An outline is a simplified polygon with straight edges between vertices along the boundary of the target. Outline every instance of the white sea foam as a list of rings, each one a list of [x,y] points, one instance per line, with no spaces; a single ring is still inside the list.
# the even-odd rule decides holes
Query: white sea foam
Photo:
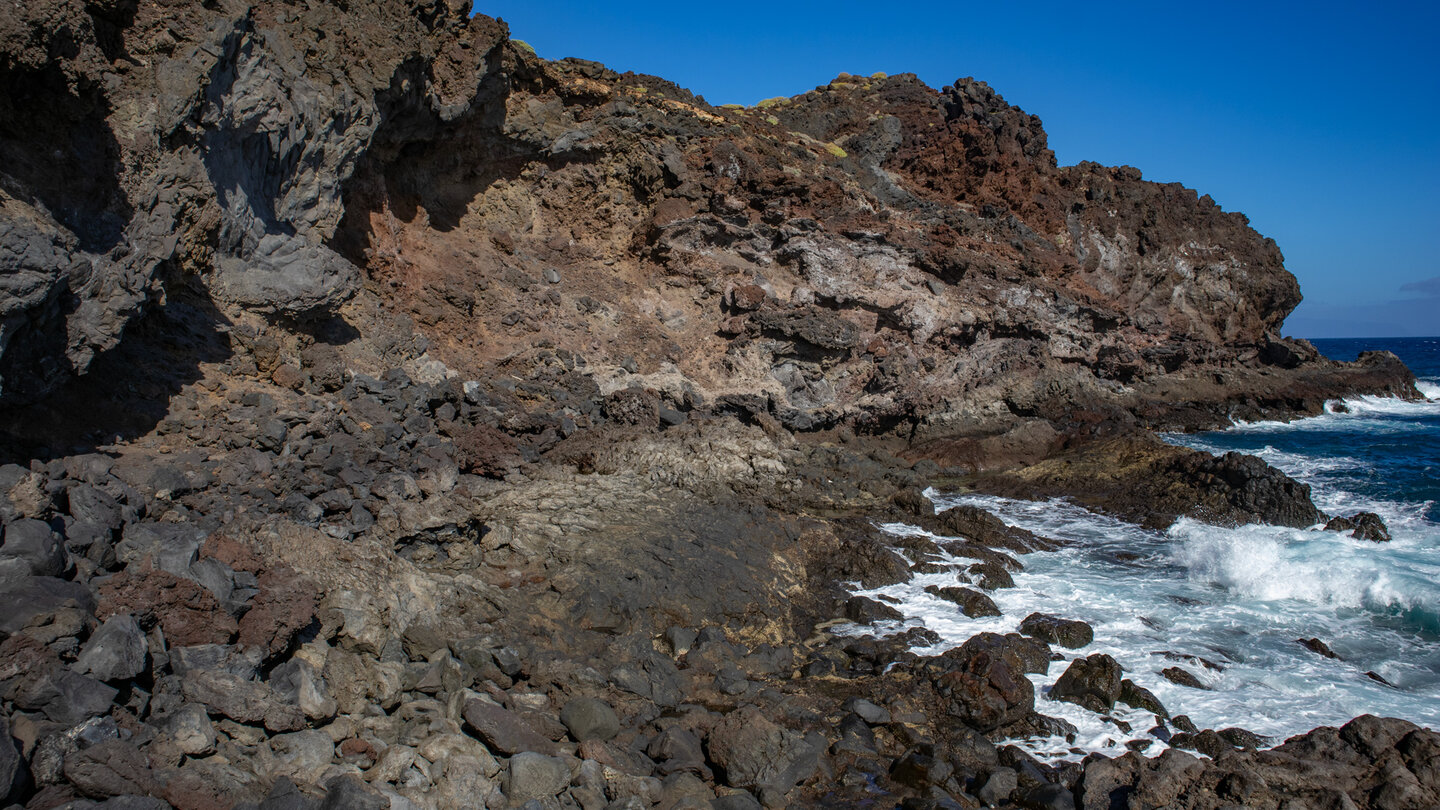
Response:
[[[1434,502],[1400,499],[1423,493],[1440,402],[1440,380],[1425,379],[1418,386],[1431,402],[1361,396],[1332,404],[1322,416],[1288,422],[1242,424],[1226,434],[1170,436],[1177,443],[1216,453],[1241,448],[1311,486],[1316,505],[1328,514],[1378,513],[1394,537],[1388,544],[1357,540],[1341,532],[1256,525],[1229,529],[1182,518],[1167,532],[1148,531],[1059,500],[1036,502],[926,492],[941,509],[964,502],[992,511],[1006,521],[1067,543],[1058,551],[1026,555],[1013,587],[991,594],[1003,615],[973,621],[922,588],[956,582],[955,574],[934,574],[870,593],[896,597],[909,625],[925,624],[943,637],[930,654],[960,644],[979,631],[1013,632],[1027,614],[1038,611],[1086,621],[1095,629],[1094,643],[1067,656],[1109,653],[1137,683],[1151,690],[1171,712],[1188,714],[1202,729],[1240,726],[1277,740],[1365,713],[1399,717],[1440,728],[1440,527],[1433,519]],[[1078,728],[1077,738],[1016,741],[1039,757],[1068,758],[1077,750],[1120,754],[1128,740],[1147,739],[1153,717],[1119,705],[1112,716],[1132,726],[1128,734],[1103,716],[1045,697],[1068,663],[1056,661],[1045,675],[1033,675],[1039,712],[1063,718]],[[1157,674],[1172,665],[1184,667],[1212,690],[1180,687]],[[1341,657],[1325,659],[1296,641],[1319,637]],[[924,533],[902,524],[887,524],[885,530],[897,535]],[[1154,740],[1145,752],[1152,755],[1165,746]]]
[[[1384,612],[1415,610],[1435,613],[1440,607],[1440,587],[1433,578],[1440,572],[1439,560],[1428,560],[1410,551],[1351,538],[1339,532],[1288,529],[1262,525],[1223,529],[1183,517],[1168,532],[1174,543],[1173,559],[1198,583],[1221,586],[1238,598],[1263,602],[1294,600],[1334,608],[1363,608]]]
[[[1421,380],[1416,385],[1426,400],[1413,401],[1392,397],[1367,395],[1327,401],[1322,414],[1290,421],[1268,420],[1246,421],[1237,419],[1227,431],[1240,433],[1267,433],[1299,430],[1324,431],[1348,428],[1354,430],[1369,431],[1410,430],[1410,425],[1393,417],[1411,418],[1440,415],[1440,383]]]
[[[1171,712],[1188,714],[1201,728],[1243,727],[1278,740],[1323,724],[1335,725],[1367,711],[1440,727],[1440,629],[1435,614],[1440,611],[1440,545],[1401,527],[1392,544],[1372,544],[1332,532],[1257,526],[1227,529],[1182,519],[1169,533],[1148,531],[1062,501],[1033,502],[974,496],[948,496],[930,491],[940,508],[966,502],[994,512],[1008,522],[1068,542],[1062,550],[1025,555],[1014,587],[990,593],[1004,615],[970,620],[952,604],[924,592],[924,586],[956,584],[957,574],[924,574],[904,583],[859,593],[892,597],[907,618],[882,630],[894,633],[920,623],[941,635],[942,643],[920,653],[937,653],[982,632],[1014,632],[1025,615],[1039,611],[1087,621],[1095,630],[1095,642],[1080,651],[1058,650],[1073,658],[1100,652],[1113,656],[1133,680],[1152,691]],[[1127,734],[1106,718],[1073,705],[1049,700],[1045,694],[1069,664],[1056,661],[1045,675],[1033,675],[1039,712],[1067,720],[1079,730],[1074,741],[1057,738],[1014,741],[1045,759],[1074,758],[1074,750],[1122,754],[1126,741],[1147,740],[1151,756],[1166,746],[1147,734],[1155,719],[1147,713],[1119,705],[1111,715],[1133,727]],[[1202,691],[1175,685],[1157,674],[1172,665],[1184,667],[1214,691]],[[1325,659],[1296,643],[1296,639],[1320,637],[1346,660]],[[894,535],[929,534],[905,524],[886,524],[881,528]],[[1387,687],[1365,676],[1371,670],[1400,687]],[[946,557],[960,570],[969,561]]]

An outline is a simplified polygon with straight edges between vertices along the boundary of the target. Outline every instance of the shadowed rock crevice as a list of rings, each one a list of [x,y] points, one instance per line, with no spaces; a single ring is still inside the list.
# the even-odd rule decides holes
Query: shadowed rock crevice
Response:
[[[205,375],[202,366],[222,364],[234,354],[228,333],[232,321],[216,308],[205,290],[179,279],[167,288],[167,306],[129,325],[126,339],[118,346],[99,355],[92,364],[95,372],[71,381],[38,405],[0,407],[0,461],[11,463],[89,452],[101,447],[147,434],[170,413],[170,399]]]

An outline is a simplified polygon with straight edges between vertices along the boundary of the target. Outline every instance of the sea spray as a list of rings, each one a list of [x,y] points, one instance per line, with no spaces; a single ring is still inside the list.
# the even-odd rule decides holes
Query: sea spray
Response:
[[[1069,543],[1063,550],[1024,555],[1025,570],[1014,575],[1016,586],[991,593],[1003,616],[972,619],[923,588],[955,583],[955,574],[922,574],[906,583],[858,592],[895,598],[908,618],[881,631],[922,624],[942,636],[940,644],[916,652],[936,654],[981,632],[1015,632],[1024,616],[1037,611],[1085,621],[1095,629],[1095,642],[1078,652],[1055,648],[1067,657],[1036,677],[1037,711],[1067,720],[1080,731],[1073,742],[1058,738],[1015,741],[1039,757],[1065,758],[1089,751],[1123,754],[1127,742],[1140,741],[1152,755],[1165,746],[1149,734],[1155,717],[1120,705],[1112,715],[1132,730],[1071,704],[1047,700],[1046,693],[1073,658],[1100,652],[1115,657],[1133,680],[1154,692],[1172,713],[1185,713],[1203,728],[1244,727],[1278,741],[1322,724],[1339,724],[1363,712],[1399,716],[1424,724],[1440,725],[1440,647],[1424,639],[1440,593],[1422,574],[1409,572],[1416,550],[1407,538],[1388,548],[1325,531],[1259,526],[1223,528],[1183,519],[1167,533],[1142,529],[1059,500],[1037,502],[932,493],[940,509],[966,503],[992,511],[1008,522]],[[1173,665],[1188,669],[1209,691],[1179,686],[1158,675]],[[1297,641],[1318,637],[1335,649],[1344,660],[1323,658]],[[881,528],[892,535],[929,534],[905,524],[885,524]],[[1395,686],[1384,685],[1365,673],[1374,672]]]

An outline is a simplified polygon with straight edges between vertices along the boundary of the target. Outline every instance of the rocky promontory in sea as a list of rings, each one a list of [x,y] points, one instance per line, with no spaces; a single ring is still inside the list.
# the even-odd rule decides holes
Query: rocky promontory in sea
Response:
[[[1173,448],[1150,433],[1319,413],[1326,399],[1351,394],[1419,395],[1393,354],[1337,364],[1279,330],[1301,295],[1275,244],[1203,195],[1125,167],[1058,166],[1039,121],[970,78],[936,91],[909,75],[852,77],[752,107],[716,107],[669,82],[576,59],[547,62],[465,1],[37,0],[0,9],[0,806],[33,808],[556,808],[951,807],[1422,808],[1440,803],[1440,736],[1401,720],[1366,717],[1276,743],[1240,729],[1201,729],[1145,689],[1160,677],[1087,652],[1091,628],[1038,608],[1015,635],[982,634],[943,655],[918,655],[928,631],[872,636],[845,629],[895,618],[895,608],[849,590],[901,581],[946,553],[973,561],[941,595],[969,615],[986,615],[1027,554],[1057,545],[970,506],[937,512],[922,492],[934,484],[1040,497],[1061,494],[1136,522],[1323,523],[1307,488],[1255,458]],[[1068,733],[1051,699],[1107,713],[1119,702],[1155,713],[1154,750],[1047,765],[1006,740]],[[892,519],[929,529],[900,550],[875,524]],[[1060,678],[1045,697],[1025,677],[1037,671]]]

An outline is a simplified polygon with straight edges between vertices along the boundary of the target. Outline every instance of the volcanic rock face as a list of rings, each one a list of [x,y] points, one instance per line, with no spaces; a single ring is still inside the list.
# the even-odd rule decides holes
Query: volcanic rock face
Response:
[[[1051,643],[1084,648],[1092,637],[1084,623],[1036,613],[1022,635],[985,634],[939,657],[909,651],[939,639],[919,627],[884,638],[829,633],[847,614],[885,625],[895,608],[848,592],[951,569],[957,582],[935,591],[974,616],[999,612],[986,592],[1012,585],[1023,555],[1058,545],[970,506],[938,513],[921,491],[943,470],[995,491],[1065,495],[1155,526],[1185,515],[1221,522],[1319,523],[1307,489],[1254,459],[1173,449],[1142,432],[1315,412],[1326,398],[1352,392],[1413,395],[1412,378],[1392,355],[1336,365],[1277,331],[1300,297],[1276,247],[1207,199],[1124,168],[1056,165],[1039,121],[968,78],[937,92],[910,76],[841,77],[809,93],[748,108],[717,108],[667,82],[574,59],[547,63],[465,2],[363,0],[334,4],[44,0],[0,9],[0,799],[39,808],[93,800],[124,807],[731,807],[896,804],[1097,805],[1184,788],[1189,807],[1280,806],[1281,799],[1383,807],[1433,804],[1435,734],[1393,721],[1357,721],[1260,754],[1239,729],[1201,730],[1175,717],[1173,741],[1216,756],[1045,766],[988,738],[1074,733],[1037,710],[1029,674],[1051,669]],[[1118,700],[1169,715],[1144,688],[1101,660],[1075,694],[1101,710]],[[871,521],[905,520],[933,532],[892,550]]]
[[[1274,359],[1322,365],[1306,348],[1289,349],[1273,335],[1300,297],[1275,245],[1186,188],[1142,182],[1133,168],[1057,167],[1038,119],[1008,105],[983,83],[966,80],[937,93],[911,77],[846,78],[760,109],[715,109],[669,83],[574,60],[549,64],[506,42],[503,25],[436,5],[381,3],[341,7],[107,5],[52,2],[7,11],[0,62],[4,269],[8,288],[0,340],[0,395],[13,402],[42,394],[116,344],[131,321],[163,302],[166,288],[197,283],[217,302],[279,319],[334,314],[364,280],[363,310],[379,295],[420,324],[439,360],[468,375],[545,337],[555,347],[587,358],[601,387],[621,385],[610,372],[629,357],[672,399],[687,391],[771,413],[798,430],[846,423],[866,431],[904,425],[923,434],[996,431],[1081,401],[1128,405],[1137,383],[1202,364],[1252,367]]]

